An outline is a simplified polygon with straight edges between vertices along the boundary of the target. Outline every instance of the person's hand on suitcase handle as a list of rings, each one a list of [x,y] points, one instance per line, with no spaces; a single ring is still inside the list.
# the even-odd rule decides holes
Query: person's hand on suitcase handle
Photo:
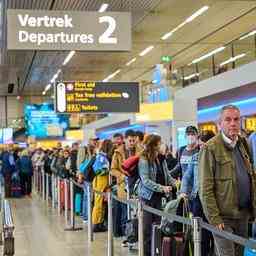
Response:
[[[163,186],[163,189],[164,193],[168,194],[169,193],[172,191],[172,186]]]
[[[223,224],[225,223],[220,223],[222,224],[219,224],[215,227],[218,228],[220,230],[224,230],[225,225]]]

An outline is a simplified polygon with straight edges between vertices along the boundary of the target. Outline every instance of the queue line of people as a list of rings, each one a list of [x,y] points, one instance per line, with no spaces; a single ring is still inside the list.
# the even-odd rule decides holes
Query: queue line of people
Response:
[[[1,155],[2,165],[2,172],[7,187],[14,172],[19,172],[23,185],[23,194],[31,194],[31,178],[33,174],[33,168],[42,169],[47,173],[56,175],[62,178],[70,178],[77,179],[84,187],[83,191],[75,191],[83,194],[82,207],[82,217],[86,223],[88,218],[87,203],[87,193],[88,183],[92,183],[93,189],[101,192],[110,191],[116,191],[117,196],[122,199],[126,199],[132,196],[133,191],[129,187],[129,179],[123,166],[124,161],[133,156],[138,156],[137,173],[138,184],[136,197],[141,199],[143,203],[157,209],[162,209],[162,197],[172,200],[177,197],[186,199],[189,203],[190,210],[193,215],[202,218],[219,229],[229,231],[248,238],[248,220],[256,218],[256,198],[255,194],[256,184],[254,155],[250,152],[256,149],[254,140],[250,136],[250,146],[245,137],[241,136],[240,121],[240,111],[236,106],[230,105],[222,108],[218,122],[219,131],[216,135],[209,131],[200,134],[195,126],[186,127],[186,135],[187,145],[177,150],[175,157],[159,135],[153,134],[145,135],[140,131],[127,130],[124,135],[119,133],[115,134],[111,140],[100,140],[96,138],[90,139],[88,145],[84,146],[74,143],[71,149],[59,147],[52,150],[44,151],[40,148],[32,153],[25,150],[20,154],[15,155],[10,145]],[[203,229],[202,238],[202,255],[208,255],[215,248],[215,255],[243,256],[243,248],[229,241],[214,235]],[[94,195],[92,217],[94,232],[106,232],[107,214],[107,207],[106,198],[96,193]],[[113,205],[114,237],[124,237],[122,246],[127,246],[128,242],[125,238],[125,229],[128,217],[127,205],[114,200]],[[152,227],[153,223],[161,221],[158,217],[144,210],[144,255],[151,255]],[[29,170],[25,176],[24,169]]]

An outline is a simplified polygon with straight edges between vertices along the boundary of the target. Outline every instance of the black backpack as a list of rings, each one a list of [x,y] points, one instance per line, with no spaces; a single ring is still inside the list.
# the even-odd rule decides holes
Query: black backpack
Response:
[[[93,156],[90,160],[85,171],[84,176],[84,180],[89,183],[92,183],[94,178],[95,178],[96,174],[95,176],[95,173],[93,169],[93,165],[96,159],[96,156]]]

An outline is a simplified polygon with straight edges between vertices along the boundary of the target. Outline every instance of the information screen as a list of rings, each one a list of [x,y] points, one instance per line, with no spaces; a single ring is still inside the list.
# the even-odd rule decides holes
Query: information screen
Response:
[[[43,103],[45,104],[40,104],[26,105],[24,110],[25,116],[25,122],[26,134],[29,136],[35,136],[36,138],[59,137],[63,137],[65,130],[69,127],[68,117],[70,116],[63,114],[59,114],[55,113],[53,104]]]
[[[0,129],[0,144],[8,144],[13,143],[13,129],[11,128],[2,128],[4,129]]]

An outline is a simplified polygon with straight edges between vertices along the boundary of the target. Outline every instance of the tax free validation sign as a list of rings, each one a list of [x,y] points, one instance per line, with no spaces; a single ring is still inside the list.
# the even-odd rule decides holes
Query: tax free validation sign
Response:
[[[63,113],[135,113],[139,112],[139,87],[138,83],[132,82],[107,82],[109,83],[101,82],[95,82],[79,81],[71,82],[73,81],[68,82],[57,82],[55,86],[55,108],[56,112]]]
[[[7,12],[7,46],[9,50],[70,50],[93,51],[131,51],[131,14],[124,12],[107,12],[103,13],[95,12],[57,11],[36,10],[25,10],[9,9]]]

